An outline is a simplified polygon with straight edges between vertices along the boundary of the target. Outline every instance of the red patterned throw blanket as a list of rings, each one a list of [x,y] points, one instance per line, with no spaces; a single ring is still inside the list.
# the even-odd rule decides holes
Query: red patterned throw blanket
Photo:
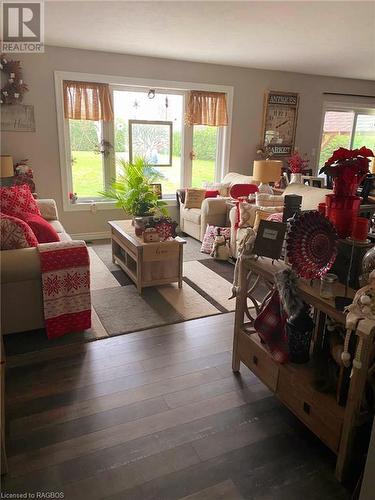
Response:
[[[48,243],[38,245],[41,265],[45,323],[48,338],[53,339],[68,333],[81,331],[91,327],[90,272],[88,250],[84,241],[68,241],[64,242]]]

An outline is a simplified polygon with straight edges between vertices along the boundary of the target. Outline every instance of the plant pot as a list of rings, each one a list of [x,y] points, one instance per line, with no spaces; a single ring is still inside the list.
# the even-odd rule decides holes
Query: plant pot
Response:
[[[351,235],[355,221],[358,216],[361,200],[358,196],[340,196],[333,194],[326,195],[326,213],[328,218],[336,228],[338,234],[340,238],[345,238]]]
[[[358,188],[358,181],[356,177],[352,181],[348,182],[344,182],[344,180],[340,177],[333,177],[333,190],[335,195],[340,196],[345,196],[350,197],[355,196],[356,193]]]
[[[134,216],[132,220],[132,224],[133,224],[136,236],[141,237],[145,229],[147,224],[153,219],[153,216]]]
[[[302,173],[291,173],[290,182],[291,183],[303,184],[302,183]]]

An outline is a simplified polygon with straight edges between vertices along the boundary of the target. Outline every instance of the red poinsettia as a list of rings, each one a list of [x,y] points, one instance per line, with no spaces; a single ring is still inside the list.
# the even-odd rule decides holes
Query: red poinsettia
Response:
[[[359,184],[368,173],[369,159],[370,157],[374,157],[374,153],[368,148],[364,146],[359,149],[350,150],[345,148],[340,148],[334,152],[332,156],[327,160],[324,166],[320,169],[320,173],[324,173],[333,176],[335,194],[338,194],[346,196],[350,195],[354,195]]]

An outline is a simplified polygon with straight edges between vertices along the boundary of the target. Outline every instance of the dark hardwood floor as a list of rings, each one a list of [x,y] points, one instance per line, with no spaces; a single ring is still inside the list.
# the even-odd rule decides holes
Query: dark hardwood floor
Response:
[[[156,499],[229,500],[256,499],[319,500],[348,498],[348,493],[334,478],[334,456],[285,409],[263,384],[243,366],[239,377],[231,372],[231,346],[234,315],[229,313],[85,344],[66,346],[35,354],[8,359],[6,378],[7,447],[9,472],[2,480],[2,491],[9,493],[63,492],[66,499]]]

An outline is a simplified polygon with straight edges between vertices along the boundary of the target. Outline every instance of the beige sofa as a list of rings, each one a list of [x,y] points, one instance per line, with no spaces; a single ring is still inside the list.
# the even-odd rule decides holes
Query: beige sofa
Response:
[[[319,203],[325,202],[325,196],[332,193],[332,191],[328,189],[324,189],[308,186],[308,185],[292,183],[287,186],[283,193],[283,196],[290,194],[294,194],[302,196],[302,201],[301,210],[312,210],[317,209]],[[229,216],[231,227],[231,248],[233,256],[237,256],[237,248],[238,244],[246,233],[246,228],[240,228],[236,229],[237,215],[237,208],[233,207],[230,212]]]
[[[186,208],[182,202],[180,205],[180,230],[198,240],[202,241],[207,227],[207,225],[226,226],[227,214],[227,201],[231,198],[225,197],[220,197],[218,198],[207,198],[202,203],[201,208]],[[227,174],[221,182],[221,184],[229,186],[228,188],[236,184],[248,184],[253,182],[251,176],[247,176],[233,172]]]
[[[6,334],[43,328],[44,324],[41,278],[40,262],[37,248],[26,248],[17,250],[5,250],[0,252],[1,284],[1,332]],[[59,235],[61,241],[71,240],[58,219],[58,214],[55,201],[51,199],[42,199],[37,202],[42,215],[55,229]]]

